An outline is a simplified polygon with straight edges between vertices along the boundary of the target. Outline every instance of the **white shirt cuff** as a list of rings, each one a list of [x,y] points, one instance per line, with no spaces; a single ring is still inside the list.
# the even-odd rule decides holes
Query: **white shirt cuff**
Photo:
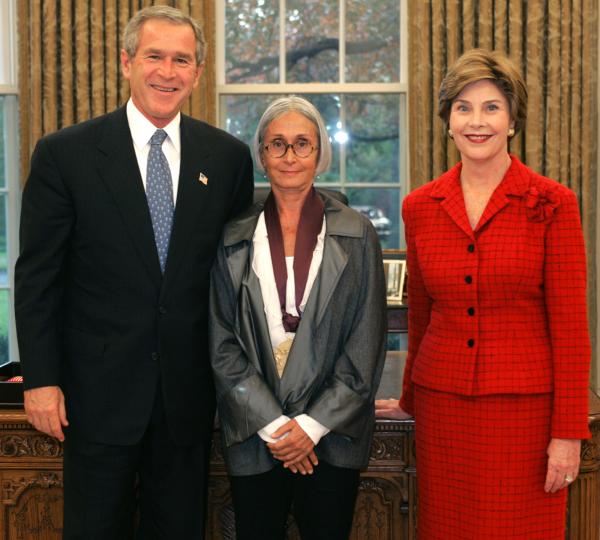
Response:
[[[316,446],[319,442],[321,438],[328,434],[330,430],[311,417],[306,414],[302,414],[295,417],[295,419],[299,425],[306,433],[311,439]]]
[[[266,442],[273,443],[278,441],[287,436],[287,433],[280,438],[276,439],[270,436],[279,428],[290,420],[288,416],[282,415],[265,426],[257,432],[261,439],[262,439]]]

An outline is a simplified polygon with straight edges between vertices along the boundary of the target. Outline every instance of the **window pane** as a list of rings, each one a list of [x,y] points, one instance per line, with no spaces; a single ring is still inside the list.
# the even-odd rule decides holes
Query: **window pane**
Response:
[[[332,147],[332,161],[328,171],[320,175],[318,182],[340,182],[340,145],[336,143],[334,137],[341,125],[340,120],[341,99],[340,95],[334,94],[312,94],[302,96],[313,104],[320,113],[324,120],[328,132]]]
[[[222,122],[224,129],[250,146],[252,146],[252,140],[260,118],[270,102],[281,96],[277,95],[230,95],[221,97]],[[315,95],[303,96],[314,104],[323,116],[329,133],[333,135],[336,131],[339,124],[340,96],[336,95]],[[328,172],[321,175],[317,181],[321,182],[338,182],[340,177],[339,152],[339,145],[334,142],[332,146],[333,153],[331,166]],[[265,178],[259,172],[255,170],[255,182],[266,182]]]
[[[286,78],[287,82],[299,83],[308,82],[339,82],[339,15],[338,0],[287,0],[286,46],[287,68]]]
[[[227,83],[279,83],[279,0],[227,0],[225,16],[225,65]]]
[[[348,141],[346,145],[347,150],[347,182],[382,182],[399,183],[399,150],[400,100],[404,97],[397,94],[371,94],[367,95],[344,95],[344,103]]]
[[[9,360],[9,352],[8,341],[10,321],[9,316],[10,306],[9,295],[9,291],[5,290],[0,291],[0,365],[6,364]]]
[[[0,95],[0,188],[4,188],[6,185],[6,154],[5,131],[5,97]]]
[[[350,205],[368,217],[377,231],[383,249],[397,249],[400,245],[400,188],[352,188],[346,190]]]
[[[8,285],[8,263],[7,240],[7,195],[3,193],[0,197],[0,285]]]
[[[345,74],[347,82],[398,82],[400,75],[400,34],[399,30],[400,4],[399,0],[346,0],[346,53]]]
[[[221,109],[224,113],[223,117],[225,122],[224,129],[247,144],[252,148],[252,140],[260,118],[270,102],[281,96],[269,95],[230,95],[221,97]],[[255,170],[255,182],[266,182],[262,174]]]

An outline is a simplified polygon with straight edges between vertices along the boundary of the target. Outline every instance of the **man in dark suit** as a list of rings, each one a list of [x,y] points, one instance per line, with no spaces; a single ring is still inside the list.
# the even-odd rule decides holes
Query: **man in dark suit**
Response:
[[[65,538],[118,540],[132,537],[136,498],[140,503],[137,538],[196,539],[203,537],[208,455],[214,415],[214,392],[207,346],[207,326],[209,273],[223,225],[252,202],[252,163],[247,147],[224,132],[180,114],[181,106],[198,83],[203,68],[204,40],[198,23],[173,8],[155,6],[136,13],[127,26],[121,60],[123,74],[130,82],[131,98],[125,108],[41,138],[34,152],[29,179],[24,190],[21,221],[21,253],[16,268],[16,316],[28,419],[37,429],[64,441]]]

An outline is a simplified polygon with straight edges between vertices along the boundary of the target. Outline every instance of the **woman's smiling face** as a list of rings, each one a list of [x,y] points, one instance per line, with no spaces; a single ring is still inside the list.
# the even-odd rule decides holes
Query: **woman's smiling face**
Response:
[[[480,162],[494,159],[508,152],[508,132],[514,125],[510,112],[510,106],[506,97],[496,84],[489,80],[480,80],[466,86],[455,99],[452,104],[449,122],[449,128],[452,133],[454,141],[463,161],[473,161]]]
[[[280,141],[287,145],[301,141],[305,141],[315,149],[306,157],[298,157],[290,146],[282,157],[273,157],[263,148],[261,152],[261,159],[268,178],[274,191],[304,191],[314,184],[319,153],[317,149],[319,145],[318,132],[314,123],[302,114],[292,111],[275,118],[267,127],[264,134],[263,146],[268,145],[276,141]]]

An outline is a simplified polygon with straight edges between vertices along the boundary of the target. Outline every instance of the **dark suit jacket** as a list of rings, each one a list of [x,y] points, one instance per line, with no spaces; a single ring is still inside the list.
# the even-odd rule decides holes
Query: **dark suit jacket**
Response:
[[[170,430],[178,444],[190,444],[211,433],[214,410],[214,391],[208,355],[207,329],[209,274],[224,223],[250,204],[252,197],[252,163],[247,147],[233,137],[206,124],[181,115],[181,167],[173,227],[165,273],[162,277],[149,212],[124,107],[112,113],[62,130],[40,140],[32,157],[31,173],[24,191],[21,220],[21,252],[15,271],[15,307],[19,346],[26,389],[59,384],[65,392],[70,426],[89,440],[111,444],[132,444],[141,438],[150,416],[159,380]],[[206,186],[197,180],[201,172],[209,178]]]

